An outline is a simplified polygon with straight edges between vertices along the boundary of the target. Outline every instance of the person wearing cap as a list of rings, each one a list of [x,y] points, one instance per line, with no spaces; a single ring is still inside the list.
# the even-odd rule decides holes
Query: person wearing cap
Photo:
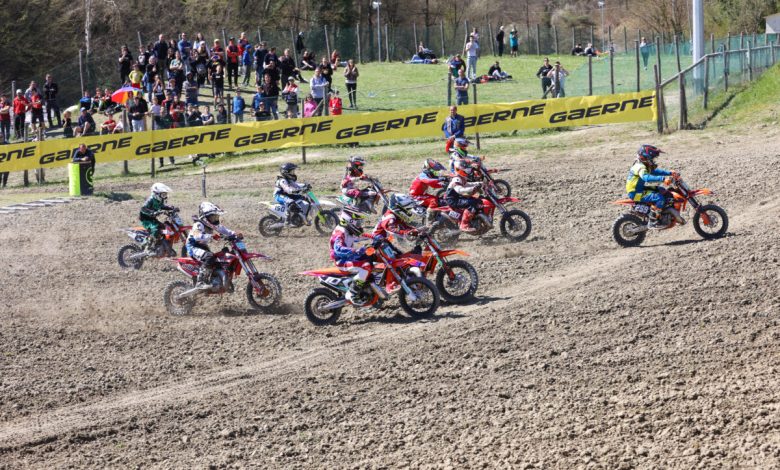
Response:
[[[240,58],[239,48],[235,43],[235,38],[231,37],[228,41],[227,52],[227,70],[228,86],[231,88],[238,87],[238,70]]]
[[[296,118],[298,115],[298,93],[299,87],[295,82],[295,78],[289,75],[287,83],[282,93],[282,95],[287,105],[286,114],[286,118]]]
[[[25,98],[21,89],[16,89],[16,96],[13,101],[14,127],[16,139],[24,139],[24,134],[25,122],[26,114],[30,107],[29,101]]]

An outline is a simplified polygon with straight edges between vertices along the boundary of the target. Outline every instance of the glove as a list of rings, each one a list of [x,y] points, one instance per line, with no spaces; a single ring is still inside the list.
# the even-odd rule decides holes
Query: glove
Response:
[[[671,172],[671,176],[675,181],[678,180],[679,180],[680,176],[678,172],[674,171]]]
[[[366,248],[362,247],[364,248],[361,248],[357,251],[357,255],[360,256],[364,256],[366,252]]]
[[[242,233],[241,232],[237,232],[235,236],[236,239],[243,240],[244,237]]]
[[[671,177],[665,177],[663,183],[664,185],[668,186],[672,184],[673,180]]]
[[[213,234],[212,237],[213,240],[217,241],[221,239],[221,238],[220,234]]]

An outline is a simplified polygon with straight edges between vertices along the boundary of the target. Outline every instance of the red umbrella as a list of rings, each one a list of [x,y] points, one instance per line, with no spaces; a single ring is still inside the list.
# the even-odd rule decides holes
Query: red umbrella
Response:
[[[124,87],[119,89],[112,93],[111,98],[112,102],[117,103],[126,103],[126,101],[132,98],[136,93],[140,93],[142,91],[136,88],[128,87]]]

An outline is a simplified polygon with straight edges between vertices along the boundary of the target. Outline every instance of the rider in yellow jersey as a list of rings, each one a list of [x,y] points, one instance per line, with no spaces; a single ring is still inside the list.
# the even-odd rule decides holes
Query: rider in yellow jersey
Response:
[[[650,207],[649,221],[648,228],[659,228],[658,223],[659,216],[668,201],[670,196],[666,189],[658,185],[671,183],[672,177],[676,176],[675,172],[657,168],[655,160],[662,152],[658,147],[644,144],[639,147],[636,160],[629,171],[626,182],[626,190],[628,197],[637,202],[649,203]]]

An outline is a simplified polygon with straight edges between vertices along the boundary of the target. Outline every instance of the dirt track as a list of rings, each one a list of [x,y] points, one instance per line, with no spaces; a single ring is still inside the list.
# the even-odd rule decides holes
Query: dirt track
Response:
[[[773,467],[780,461],[779,295],[780,267],[780,141],[777,130],[755,129],[743,135],[677,134],[661,142],[669,154],[663,158],[695,185],[712,187],[731,218],[729,237],[704,243],[690,227],[650,236],[641,249],[619,249],[610,238],[610,225],[621,210],[607,203],[619,197],[635,145],[587,143],[593,137],[608,138],[615,128],[590,129],[579,149],[562,156],[546,151],[491,158],[492,164],[516,167],[508,178],[535,223],[530,241],[511,245],[498,238],[463,243],[480,275],[480,301],[468,306],[444,306],[430,321],[412,322],[391,312],[346,314],[335,328],[314,328],[302,316],[302,300],[315,281],[294,274],[327,263],[326,240],[309,231],[273,240],[262,239],[255,230],[260,205],[246,195],[270,184],[271,174],[221,174],[209,180],[230,226],[244,231],[251,246],[279,260],[264,266],[282,280],[285,306],[276,315],[249,315],[241,292],[221,303],[209,302],[188,318],[170,318],[161,306],[162,286],[180,275],[164,262],[147,264],[140,272],[121,272],[115,262],[116,249],[127,240],[114,229],[133,223],[140,200],[115,203],[97,199],[2,218],[0,253],[8,268],[0,293],[7,307],[0,315],[0,467],[85,466],[95,467],[225,465],[289,468],[442,467],[567,468],[590,465],[625,468],[744,466]],[[377,163],[369,170],[383,177],[389,187],[407,188],[420,163],[400,160]],[[304,177],[325,193],[333,191],[342,169],[327,165]],[[176,192],[175,204],[192,211],[198,194]],[[139,194],[148,183],[118,184],[109,189]],[[165,180],[175,189],[198,184],[194,177]],[[652,138],[638,133],[635,142]]]

